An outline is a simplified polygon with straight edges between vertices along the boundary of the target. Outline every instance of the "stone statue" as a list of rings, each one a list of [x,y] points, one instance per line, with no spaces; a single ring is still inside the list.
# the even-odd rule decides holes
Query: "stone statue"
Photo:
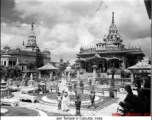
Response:
[[[31,72],[30,79],[31,80],[33,80],[33,76]]]

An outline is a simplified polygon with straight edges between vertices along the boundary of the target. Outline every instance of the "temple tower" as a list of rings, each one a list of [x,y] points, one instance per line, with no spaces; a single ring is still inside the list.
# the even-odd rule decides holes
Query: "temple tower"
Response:
[[[38,47],[37,46],[35,33],[34,35],[34,21],[31,26],[31,31],[29,36],[28,39],[27,43],[25,47],[26,47],[26,49],[32,50],[33,52],[34,48]]]
[[[63,59],[61,54],[60,63],[63,63]]]
[[[119,47],[122,43],[123,41],[122,37],[118,32],[117,27],[114,21],[114,12],[112,12],[112,22],[109,28],[109,34],[106,36],[105,34],[103,41],[107,43],[109,45],[115,45]]]

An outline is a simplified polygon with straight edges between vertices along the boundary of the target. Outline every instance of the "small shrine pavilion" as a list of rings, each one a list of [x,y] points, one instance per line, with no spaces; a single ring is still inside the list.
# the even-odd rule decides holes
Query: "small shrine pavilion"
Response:
[[[37,69],[39,72],[39,79],[41,79],[41,71],[48,71],[50,74],[50,81],[52,78],[53,71],[57,71],[59,69],[55,67],[51,64],[47,63],[47,64]]]

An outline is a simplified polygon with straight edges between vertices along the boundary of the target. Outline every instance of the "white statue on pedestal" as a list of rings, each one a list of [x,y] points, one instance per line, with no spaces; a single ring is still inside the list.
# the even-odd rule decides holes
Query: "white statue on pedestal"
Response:
[[[31,80],[33,80],[33,76],[31,72],[30,79]]]

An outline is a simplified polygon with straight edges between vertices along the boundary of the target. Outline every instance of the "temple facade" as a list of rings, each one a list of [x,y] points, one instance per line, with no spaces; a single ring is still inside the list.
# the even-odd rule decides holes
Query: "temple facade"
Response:
[[[77,55],[78,60],[75,62],[81,64],[81,68],[85,70],[87,72],[93,72],[92,66],[95,65],[96,65],[98,70],[101,70],[101,72],[107,72],[107,70],[113,66],[117,68],[121,68],[120,67],[125,69],[136,64],[138,61],[142,60],[144,56],[145,56],[140,47],[141,46],[136,47],[130,46],[132,45],[127,46],[123,44],[123,40],[122,35],[119,34],[117,27],[114,20],[114,11],[112,14],[112,22],[109,28],[109,33],[103,37],[103,42],[100,42],[94,45],[90,45],[89,47],[85,46],[81,46],[80,51]]]
[[[29,34],[27,43],[26,44],[25,46],[24,44],[24,40],[23,42],[23,46],[21,45],[23,47],[12,48],[7,45],[0,51],[1,55],[1,65],[6,66],[13,66],[11,67],[18,65],[19,65],[19,66],[22,71],[26,71],[28,62],[33,61],[37,60],[36,59],[36,52],[38,48],[39,50],[39,48],[36,41],[36,36],[34,32],[34,23],[32,23],[30,34]],[[44,64],[46,64],[50,62],[51,60],[51,52],[46,48],[42,51],[41,51],[42,53]]]

